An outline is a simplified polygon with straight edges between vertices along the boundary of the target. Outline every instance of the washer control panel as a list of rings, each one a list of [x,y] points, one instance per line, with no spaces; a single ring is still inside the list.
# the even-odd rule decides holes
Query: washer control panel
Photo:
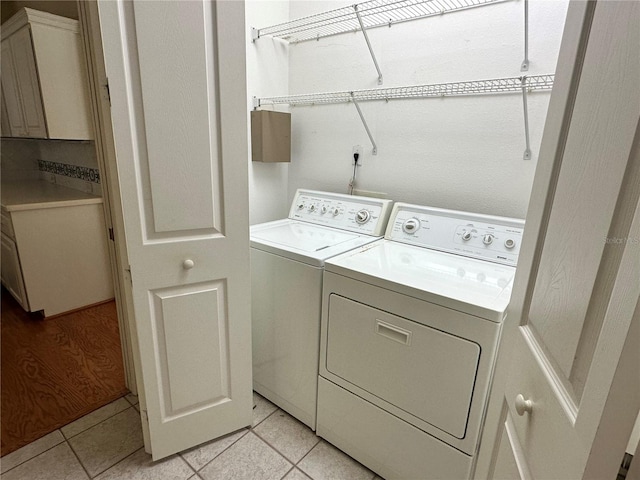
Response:
[[[288,218],[350,231],[383,237],[392,208],[392,201],[384,199],[356,196],[326,192],[298,189],[294,198]]]
[[[388,225],[385,238],[391,240],[427,248],[490,261],[507,265],[516,265],[520,248],[524,226],[524,220],[493,216],[399,203],[395,203]]]

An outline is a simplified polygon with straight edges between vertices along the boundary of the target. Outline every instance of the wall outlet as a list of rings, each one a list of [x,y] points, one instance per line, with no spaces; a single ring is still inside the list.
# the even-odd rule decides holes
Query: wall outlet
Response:
[[[353,154],[358,153],[359,155],[358,162],[358,166],[362,166],[363,164],[362,146],[358,145],[354,145],[352,149],[351,165],[354,165],[355,161],[354,162]]]

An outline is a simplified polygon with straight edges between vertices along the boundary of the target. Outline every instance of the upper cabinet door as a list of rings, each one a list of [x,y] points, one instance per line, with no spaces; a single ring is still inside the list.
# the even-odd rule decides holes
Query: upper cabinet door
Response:
[[[143,426],[148,417],[146,445],[155,460],[252,424],[251,338],[247,166],[248,160],[244,4],[240,2],[189,1],[137,2],[108,0],[99,3],[104,53],[111,94],[113,126],[125,224],[126,241],[131,270],[139,364]]]
[[[2,123],[8,127],[8,131],[3,131],[3,136],[23,137],[27,137],[27,129],[25,123],[16,73],[10,38],[7,38],[1,42],[1,58],[2,76],[1,76],[3,100],[6,108],[7,120]]]
[[[47,132],[38,77],[35,57],[33,51],[30,28],[29,26],[25,26],[10,37],[11,47],[14,63],[16,75],[19,87],[25,125],[27,132],[27,136],[37,138],[47,138]]]

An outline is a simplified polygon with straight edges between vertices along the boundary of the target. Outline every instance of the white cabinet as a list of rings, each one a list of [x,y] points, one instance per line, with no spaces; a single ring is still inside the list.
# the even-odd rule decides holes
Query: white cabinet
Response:
[[[9,132],[2,131],[4,136],[83,140],[93,138],[87,76],[79,31],[78,21],[27,8],[23,8],[2,26],[2,86],[8,122]]]
[[[28,312],[43,311],[45,316],[50,316],[109,300],[114,296],[102,202],[101,198],[44,182],[26,182],[19,184],[2,184],[2,283]]]

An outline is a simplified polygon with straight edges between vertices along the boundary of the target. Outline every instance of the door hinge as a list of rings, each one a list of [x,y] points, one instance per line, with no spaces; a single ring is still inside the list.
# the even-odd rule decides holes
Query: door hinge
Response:
[[[130,283],[132,286],[132,277],[131,268],[129,264],[128,268],[123,269],[128,273],[129,281],[130,279]]]
[[[114,241],[114,231],[112,227],[109,227],[108,229],[109,233],[109,237],[111,241]]]

